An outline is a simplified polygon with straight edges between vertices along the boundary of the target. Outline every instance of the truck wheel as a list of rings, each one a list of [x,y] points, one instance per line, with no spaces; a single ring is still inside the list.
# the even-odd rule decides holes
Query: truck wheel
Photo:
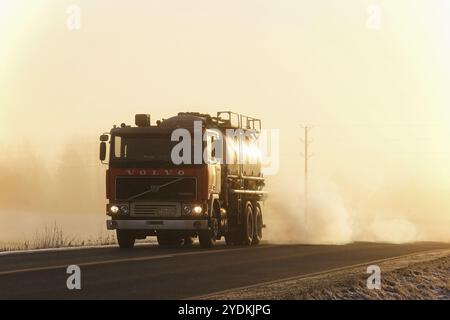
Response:
[[[157,234],[157,240],[159,245],[162,246],[180,246],[183,240],[181,237],[176,234],[169,232],[161,232]]]
[[[183,245],[185,246],[189,246],[193,244],[193,238],[190,236],[186,236],[188,237],[184,237],[183,240]]]
[[[209,248],[213,247],[218,236],[219,229],[217,220],[216,218],[212,218],[210,222],[210,226],[208,230],[203,230],[199,232],[199,242],[201,247],[205,248]]]
[[[123,230],[117,229],[119,230],[116,230],[118,244],[119,244],[120,249],[132,249],[134,246],[136,238],[133,232],[129,230]]]
[[[250,201],[247,201],[244,208],[243,221],[241,225],[241,243],[244,245],[250,245],[252,242],[254,235],[255,228],[254,227],[254,220],[253,207]]]
[[[257,245],[261,242],[262,238],[263,220],[262,211],[260,206],[257,202],[255,205],[254,214],[254,219],[255,229],[252,242],[252,245]]]

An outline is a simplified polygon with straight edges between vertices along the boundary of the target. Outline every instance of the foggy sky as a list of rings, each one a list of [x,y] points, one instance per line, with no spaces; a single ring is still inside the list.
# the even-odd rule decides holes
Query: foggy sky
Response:
[[[132,123],[134,113],[151,113],[153,121],[180,111],[214,112],[229,109],[262,118],[264,127],[281,129],[281,170],[279,176],[270,178],[269,185],[278,199],[285,204],[293,199],[301,205],[302,191],[301,124],[314,125],[310,173],[315,192],[317,211],[332,217],[343,215],[330,213],[336,207],[330,199],[339,202],[353,229],[356,223],[373,225],[379,219],[410,224],[427,240],[436,234],[441,240],[450,228],[450,200],[449,139],[450,95],[447,85],[450,81],[450,4],[446,1],[359,1],[228,1],[49,1],[0,0],[0,176],[14,186],[3,184],[0,188],[8,204],[2,208],[33,211],[43,215],[51,211],[52,196],[40,196],[40,192],[53,188],[41,180],[17,180],[18,171],[33,167],[54,178],[76,167],[85,175],[73,182],[74,186],[91,185],[101,196],[103,185],[102,167],[98,166],[96,152],[98,136],[115,124]],[[81,30],[69,31],[66,26],[68,4],[78,4],[81,9]],[[380,29],[374,30],[367,27],[369,3],[381,7]],[[86,210],[93,216],[103,215],[104,198],[96,196]],[[41,199],[27,205],[18,200],[21,191],[36,184],[34,198]],[[72,204],[58,206],[56,218],[71,213]],[[64,151],[77,149],[78,155],[69,161]],[[288,204],[290,214],[295,220],[297,210]],[[88,173],[87,167],[99,169],[96,174]],[[360,237],[357,230],[346,241]],[[32,155],[34,162],[26,161]]]

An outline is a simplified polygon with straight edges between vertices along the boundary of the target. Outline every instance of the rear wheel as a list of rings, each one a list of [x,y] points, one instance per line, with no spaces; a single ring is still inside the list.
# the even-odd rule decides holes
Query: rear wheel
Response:
[[[162,231],[157,234],[157,238],[159,246],[179,246],[182,244],[183,238],[175,233],[171,232],[167,232]]]
[[[254,211],[252,203],[249,201],[247,201],[244,208],[243,221],[243,222],[241,226],[241,243],[244,245],[249,245],[252,243],[254,235],[255,228],[254,227],[254,216],[253,211]]]
[[[123,230],[117,229],[119,230],[116,230],[118,244],[119,244],[120,249],[130,249],[134,247],[135,242],[136,238],[133,232],[129,230]]]
[[[257,245],[261,242],[262,238],[263,220],[262,211],[260,205],[256,202],[254,209],[254,219],[255,229],[252,242],[252,245]]]

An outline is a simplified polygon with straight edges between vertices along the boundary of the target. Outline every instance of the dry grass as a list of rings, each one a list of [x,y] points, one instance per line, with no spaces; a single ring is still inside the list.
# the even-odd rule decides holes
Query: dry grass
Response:
[[[67,247],[90,246],[115,244],[116,242],[115,234],[105,232],[101,232],[96,238],[84,239],[80,239],[76,237],[67,235],[64,233],[62,227],[55,222],[51,225],[47,225],[41,230],[36,233],[33,239],[28,239],[21,241],[0,243],[0,252],[5,251],[30,250],[38,249],[59,248]]]

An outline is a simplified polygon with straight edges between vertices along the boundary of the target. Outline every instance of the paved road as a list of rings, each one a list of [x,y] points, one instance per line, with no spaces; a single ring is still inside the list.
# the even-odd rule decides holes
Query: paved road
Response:
[[[0,299],[120,299],[182,299],[289,277],[305,275],[407,254],[438,249],[450,249],[450,244],[432,243],[424,243],[397,245],[369,243],[356,243],[348,245],[278,245],[264,244],[258,247],[228,247],[221,244],[210,250],[204,250],[195,245],[183,248],[160,248],[154,245],[141,246],[129,251],[123,251],[112,247],[95,249],[65,250],[7,255],[0,255]],[[78,264],[81,269],[81,290],[68,290],[66,286],[67,274],[67,265]]]

